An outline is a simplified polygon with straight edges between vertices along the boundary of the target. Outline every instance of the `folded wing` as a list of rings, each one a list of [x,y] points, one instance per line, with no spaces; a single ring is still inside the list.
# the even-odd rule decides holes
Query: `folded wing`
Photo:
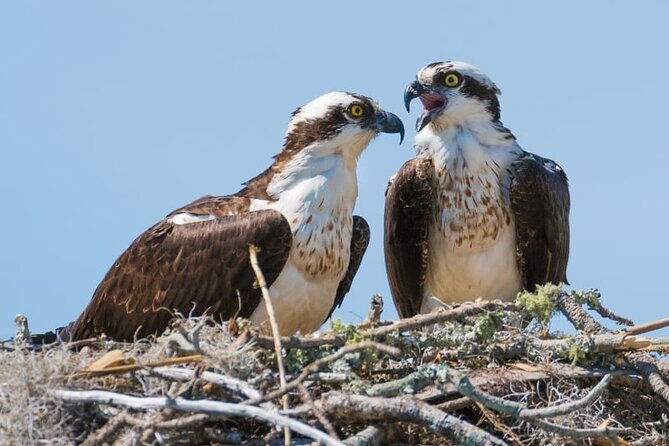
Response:
[[[116,340],[131,340],[162,332],[177,312],[187,316],[207,314],[220,321],[239,316],[248,318],[262,299],[249,260],[249,245],[257,245],[260,249],[258,260],[268,285],[272,284],[281,271],[288,257],[292,241],[292,234],[288,223],[281,213],[271,210],[225,215],[236,210],[238,204],[219,197],[204,197],[190,205],[176,211],[169,215],[190,215],[192,222],[177,225],[169,216],[140,235],[112,266],[98,287],[85,311],[67,330],[61,337],[70,340],[82,339],[104,333]]]
[[[434,171],[431,159],[417,158],[405,162],[389,186],[386,193],[384,221],[384,247],[386,268],[392,295],[401,318],[410,317],[420,312],[425,271],[427,266],[429,220],[433,213],[433,179]]]
[[[512,170],[513,176],[510,190],[511,208],[515,220],[518,261],[523,280],[523,287],[528,290],[534,290],[537,284],[552,283],[556,284],[567,283],[566,271],[569,252],[569,217],[570,199],[566,174],[559,165],[551,160],[528,153],[513,164]]]

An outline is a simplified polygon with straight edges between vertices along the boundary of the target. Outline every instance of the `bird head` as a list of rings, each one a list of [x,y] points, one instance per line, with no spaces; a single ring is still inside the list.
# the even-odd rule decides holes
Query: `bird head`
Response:
[[[377,133],[399,133],[401,142],[404,136],[404,128],[400,119],[395,115],[380,108],[377,102],[368,97],[346,92],[331,92],[321,96],[294,111],[286,134],[284,148],[280,156],[288,156],[298,151],[307,151],[314,155],[341,152],[344,156],[357,158]]]
[[[501,92],[488,76],[472,65],[462,62],[449,61],[432,63],[419,70],[415,80],[406,89],[404,95],[405,106],[409,112],[412,99],[419,98],[424,108],[415,125],[418,132],[430,123],[437,130],[445,129],[452,125],[466,126],[469,121],[482,120],[496,122],[500,119],[500,109],[498,96]]]

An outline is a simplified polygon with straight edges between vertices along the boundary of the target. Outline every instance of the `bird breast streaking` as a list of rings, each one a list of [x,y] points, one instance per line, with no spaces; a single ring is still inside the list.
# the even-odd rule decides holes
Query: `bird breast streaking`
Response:
[[[386,193],[384,238],[386,266],[392,294],[400,316],[406,317],[431,311],[445,304],[473,300],[477,298],[512,300],[521,289],[533,290],[537,284],[565,282],[569,247],[569,196],[567,178],[561,167],[553,161],[524,151],[518,144],[514,136],[500,121],[499,88],[477,68],[462,62],[437,62],[424,67],[405,91],[404,99],[408,111],[412,100],[418,98],[424,107],[417,121],[416,157],[406,162],[390,182]]]
[[[236,317],[248,318],[266,332],[270,330],[262,298],[249,259],[249,245],[259,247],[258,261],[267,282],[282,335],[316,330],[342,302],[351,285],[369,241],[369,227],[363,218],[352,215],[357,195],[356,162],[361,153],[378,133],[405,133],[401,121],[394,115],[383,110],[372,99],[351,93],[333,92],[320,97],[293,112],[282,150],[268,169],[246,183],[244,188],[232,195],[203,197],[173,212],[138,237],[113,265],[97,288],[87,308],[61,335],[62,339],[78,340],[104,333],[116,340],[131,340],[161,333],[176,313],[193,316],[208,314],[219,322]]]

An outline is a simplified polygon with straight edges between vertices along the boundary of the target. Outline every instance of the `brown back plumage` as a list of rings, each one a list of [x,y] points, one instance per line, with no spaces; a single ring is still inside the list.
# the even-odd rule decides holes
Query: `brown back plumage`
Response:
[[[262,211],[230,216],[221,213],[221,209],[228,210],[243,205],[237,198],[205,197],[181,209],[195,212],[199,209],[208,214],[220,215],[217,219],[184,225],[175,225],[166,219],[153,226],[137,238],[112,266],[96,290],[91,301],[84,312],[62,337],[71,340],[83,339],[103,333],[117,340],[129,340],[162,333],[176,312],[186,315],[210,314],[215,320],[222,321],[235,316],[248,317],[259,303],[261,296],[249,263],[248,245],[262,246],[258,261],[270,285],[281,271],[290,251],[292,236],[288,223],[280,213],[275,211]]]

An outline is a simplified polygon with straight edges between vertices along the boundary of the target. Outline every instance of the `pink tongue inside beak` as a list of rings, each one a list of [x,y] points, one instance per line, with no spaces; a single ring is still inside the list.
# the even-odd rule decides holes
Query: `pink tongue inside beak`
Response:
[[[431,111],[444,106],[445,102],[445,99],[442,95],[433,93],[424,93],[419,96],[419,98],[422,103],[424,108],[420,115],[419,120],[420,121],[426,117],[429,113]]]
[[[425,93],[418,96],[423,105],[425,110],[429,112],[429,111],[443,106],[445,102],[445,98],[442,95],[430,93]]]

